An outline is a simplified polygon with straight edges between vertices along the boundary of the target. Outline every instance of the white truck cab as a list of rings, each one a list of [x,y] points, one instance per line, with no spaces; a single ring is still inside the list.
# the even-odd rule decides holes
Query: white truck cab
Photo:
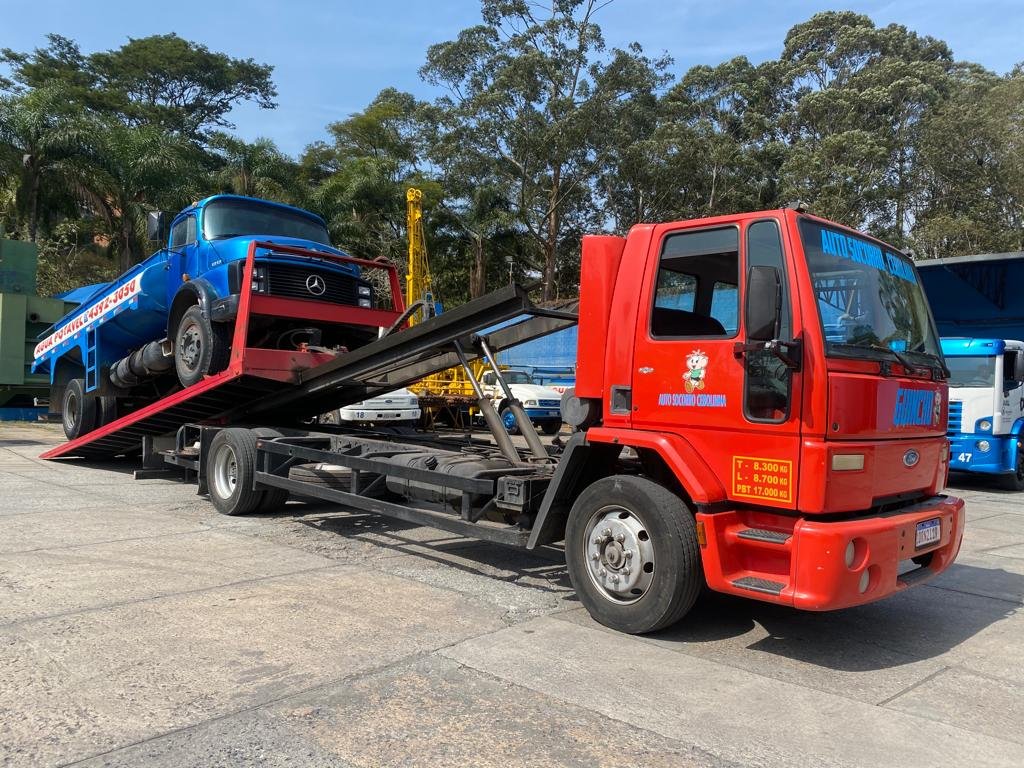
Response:
[[[406,426],[415,426],[419,423],[421,412],[418,396],[410,390],[403,388],[336,410],[334,415],[338,423],[377,424],[375,425],[390,424]]]
[[[950,440],[950,470],[998,475],[1007,488],[1024,491],[1024,353],[1024,341],[982,338],[943,338],[941,342],[944,356],[950,373],[948,436]]]
[[[532,422],[548,435],[556,435],[561,428],[562,420],[560,408],[561,402],[561,393],[552,388],[535,384],[529,372],[518,370],[502,371],[502,375],[509,387],[513,396],[521,402],[526,413]],[[513,413],[507,406],[500,386],[494,373],[488,370],[481,378],[481,384],[485,393],[495,401],[503,423],[510,434],[516,434],[518,430]]]

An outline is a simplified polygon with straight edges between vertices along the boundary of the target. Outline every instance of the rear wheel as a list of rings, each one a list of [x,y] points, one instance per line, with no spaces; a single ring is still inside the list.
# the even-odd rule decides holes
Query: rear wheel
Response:
[[[1024,491],[1024,446],[1018,441],[1017,448],[1017,458],[1014,472],[1008,475],[1003,476],[1003,485],[1007,490],[1018,491]]]
[[[562,423],[560,420],[547,420],[540,425],[545,435],[553,436],[559,433],[561,429]]]
[[[70,380],[65,388],[62,400],[62,424],[66,437],[71,441],[95,429],[99,423],[98,397],[86,394],[84,379],[76,378]]]
[[[193,305],[186,310],[182,317],[175,335],[174,357],[176,373],[183,387],[188,387],[202,380],[204,376],[220,372],[227,367],[230,357],[231,327],[223,323],[213,323],[199,305]]]
[[[651,632],[669,626],[683,617],[695,603],[704,583],[694,519],[682,499],[647,478],[619,475],[597,481],[583,491],[572,507],[566,527],[565,546],[569,575],[580,600],[594,619],[616,630],[632,634]]]
[[[252,430],[237,428],[230,428],[219,431],[211,442],[206,464],[206,477],[211,500],[219,512],[228,515],[242,515],[255,512],[264,500],[264,491],[253,487],[256,464],[256,443],[257,437]]]

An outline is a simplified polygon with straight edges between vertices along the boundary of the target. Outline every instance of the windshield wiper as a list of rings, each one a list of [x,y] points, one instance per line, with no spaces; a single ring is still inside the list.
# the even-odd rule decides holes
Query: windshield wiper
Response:
[[[908,371],[928,366],[913,363],[901,353],[888,347],[875,344],[863,345],[844,342],[830,342],[829,347],[830,351],[838,347],[848,353],[840,356],[847,357],[868,359],[881,363],[888,363],[888,360],[882,359],[876,354],[864,354],[867,353],[885,353],[890,355]],[[887,377],[891,374],[887,365],[882,365],[882,374]]]

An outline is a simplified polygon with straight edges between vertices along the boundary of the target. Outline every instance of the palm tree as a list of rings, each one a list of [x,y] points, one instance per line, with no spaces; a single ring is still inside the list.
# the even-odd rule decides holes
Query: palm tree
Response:
[[[49,85],[32,90],[24,95],[0,96],[0,145],[4,145],[8,165],[20,179],[18,196],[27,210],[29,240],[36,241],[41,212],[40,202],[44,192],[44,184],[63,188],[67,183],[69,162],[81,152],[89,137],[88,127],[81,114],[73,110],[63,90],[58,86]]]
[[[201,187],[200,181],[202,172],[197,149],[188,141],[154,126],[129,127],[118,121],[96,121],[93,143],[75,159],[75,190],[87,205],[105,221],[112,246],[119,255],[122,269],[126,269],[143,257],[139,234],[144,228],[144,220],[148,211],[163,207],[173,210],[181,208]]]
[[[298,173],[297,165],[286,155],[278,150],[271,139],[258,138],[251,144],[221,132],[212,136],[211,147],[224,162],[223,167],[214,174],[214,180],[219,189],[237,194],[264,198],[289,203],[297,203],[296,180]]]

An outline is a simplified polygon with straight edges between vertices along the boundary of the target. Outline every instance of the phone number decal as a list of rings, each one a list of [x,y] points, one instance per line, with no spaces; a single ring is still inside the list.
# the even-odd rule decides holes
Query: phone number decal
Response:
[[[770,502],[792,504],[794,499],[793,478],[793,461],[785,460],[740,456],[733,456],[732,493],[734,497]]]

